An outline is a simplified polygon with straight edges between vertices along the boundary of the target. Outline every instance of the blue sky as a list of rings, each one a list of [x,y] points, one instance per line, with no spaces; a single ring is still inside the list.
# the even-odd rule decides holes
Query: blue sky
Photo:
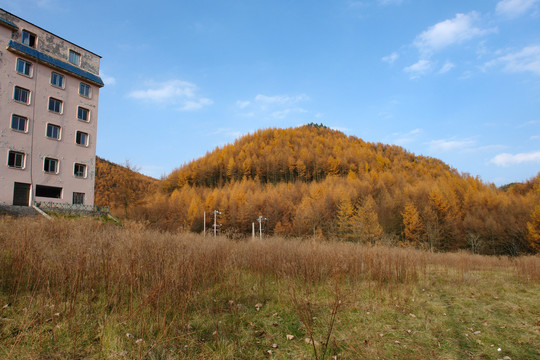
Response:
[[[103,56],[100,73],[106,84],[100,93],[97,155],[118,163],[128,160],[150,176],[158,177],[240,136],[261,128],[296,126],[311,122],[321,123],[371,142],[397,144],[414,153],[439,158],[458,170],[499,185],[531,178],[540,171],[540,0],[370,0],[296,1],[260,0],[134,1],[0,0],[0,7]]]

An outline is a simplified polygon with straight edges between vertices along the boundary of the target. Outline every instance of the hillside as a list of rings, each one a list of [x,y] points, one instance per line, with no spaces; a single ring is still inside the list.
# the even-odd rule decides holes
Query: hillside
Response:
[[[128,208],[136,205],[150,192],[156,191],[158,180],[139,173],[137,168],[132,167],[128,162],[125,166],[119,165],[96,156],[95,198],[95,204],[99,206],[110,206],[113,212],[122,211],[126,216]]]
[[[137,218],[161,229],[203,231],[203,212],[220,211],[220,231],[233,237],[249,235],[258,215],[268,218],[263,224],[265,233],[289,236],[314,236],[319,238],[410,246],[442,251],[469,249],[475,252],[494,254],[517,254],[530,251],[527,225],[538,197],[533,185],[514,185],[506,191],[467,175],[462,175],[438,159],[414,155],[400,147],[371,143],[316,124],[296,128],[260,130],[239,139],[175,170],[160,184],[160,190],[146,197],[143,206],[139,206],[133,214]],[[207,230],[211,225],[210,216],[207,216]]]
[[[167,179],[165,187],[169,192],[184,185],[221,186],[234,180],[253,179],[263,183],[272,183],[301,181],[306,182],[323,180],[328,176],[342,176],[351,173],[361,174],[390,172],[406,170],[407,181],[424,177],[428,174],[436,177],[453,170],[438,159],[416,156],[397,146],[367,143],[357,137],[349,136],[321,125],[311,124],[304,126],[287,129],[266,129],[241,137],[233,143],[217,149],[201,158],[193,161],[173,172]]]

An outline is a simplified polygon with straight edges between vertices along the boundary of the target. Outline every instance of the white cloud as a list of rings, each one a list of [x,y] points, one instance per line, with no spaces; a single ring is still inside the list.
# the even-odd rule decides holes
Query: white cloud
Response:
[[[456,65],[450,62],[448,60],[442,67],[439,71],[440,74],[443,74],[448,72],[454,68],[455,66]]]
[[[534,152],[513,154],[505,153],[499,154],[492,158],[489,162],[499,166],[503,166],[503,167],[507,166],[520,164],[525,163],[540,163],[540,151],[536,151]]]
[[[417,63],[414,64],[404,68],[404,71],[410,73],[411,75],[410,74],[411,79],[414,79],[419,77],[425,74],[431,70],[432,66],[431,62],[428,60],[424,59],[420,59]]]
[[[499,65],[502,66],[503,70],[511,73],[524,72],[531,72],[537,75],[540,75],[540,45],[532,45],[524,48],[520,51],[502,56],[485,64],[486,67],[490,67]]]
[[[272,113],[272,117],[276,119],[282,119],[286,118],[289,114],[294,113],[305,113],[308,111],[307,110],[300,108],[288,108],[282,110],[276,111]]]
[[[500,151],[508,148],[508,146],[506,145],[484,145],[486,146],[481,146],[471,150],[476,151],[489,152]]]
[[[198,98],[200,99],[192,100],[186,100],[180,108],[180,110],[185,111],[189,111],[198,110],[206,106],[213,104],[213,100],[206,98]]]
[[[518,124],[518,128],[522,128],[532,126],[539,124],[540,124],[540,120],[530,120],[532,121],[528,121],[519,125]]]
[[[143,90],[136,90],[129,93],[128,96],[135,99],[166,104],[178,104],[180,105],[179,109],[183,111],[197,110],[212,104],[212,100],[207,98],[198,96],[197,93],[197,86],[188,82],[180,80],[171,80],[159,83],[151,82],[149,83],[147,88]]]
[[[423,130],[419,128],[410,131],[406,133],[395,133],[392,135],[396,138],[395,139],[391,141],[396,144],[401,146],[415,142],[418,138],[423,132]]]
[[[243,101],[239,100],[236,102],[236,106],[241,109],[244,109],[252,103],[249,101]]]
[[[457,150],[463,150],[469,148],[476,143],[472,140],[464,139],[466,140],[449,140],[441,139],[439,140],[432,140],[429,144],[430,151],[435,152],[445,152]]]
[[[101,71],[100,72],[100,76],[103,81],[105,85],[109,86],[114,85],[116,84],[116,80],[114,77],[110,76],[109,76],[105,73]]]
[[[540,1],[540,0],[503,0],[497,3],[496,9],[496,13],[500,15],[506,16],[512,18],[518,17],[535,8]]]
[[[245,100],[247,101],[240,100],[236,101],[236,107],[239,111],[238,115],[245,117],[252,117],[256,116],[277,119],[283,119],[293,114],[297,114],[308,113],[309,111],[301,107],[299,103],[309,101],[310,99],[306,94],[292,95],[280,94],[282,95],[271,95],[257,94],[252,101]],[[322,114],[320,115],[314,114],[315,117],[322,116]]]
[[[307,95],[303,94],[295,96],[281,95],[270,96],[259,94],[255,98],[256,102],[264,104],[277,104],[281,105],[288,104],[294,104],[303,101],[309,100],[309,97]]]
[[[389,55],[384,57],[381,60],[384,62],[388,62],[386,63],[392,64],[399,58],[399,54],[397,52],[393,52],[393,53]]]
[[[210,134],[215,135],[222,135],[229,138],[234,139],[240,138],[242,136],[250,133],[253,131],[242,131],[236,130],[229,128],[220,128],[216,130],[210,133]]]
[[[496,29],[482,29],[475,24],[479,22],[480,17],[478,13],[473,11],[467,14],[463,14],[459,13],[452,19],[445,20],[430,27],[419,35],[414,39],[414,44],[423,54],[430,54],[452,45],[462,43],[477,37],[482,36],[494,31]]]

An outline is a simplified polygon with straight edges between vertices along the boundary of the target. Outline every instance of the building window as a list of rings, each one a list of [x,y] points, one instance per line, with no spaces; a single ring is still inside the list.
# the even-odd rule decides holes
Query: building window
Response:
[[[22,30],[22,43],[30,47],[35,48],[36,42],[36,35],[25,30]]]
[[[84,203],[84,198],[85,194],[83,193],[73,192],[73,204],[76,205],[83,205]]]
[[[60,126],[55,125],[51,124],[47,124],[47,128],[46,135],[48,138],[59,140],[60,138]]]
[[[78,112],[77,116],[79,120],[88,121],[89,121],[89,110],[85,108],[82,107],[78,107]]]
[[[25,132],[27,128],[27,123],[28,119],[24,117],[17,115],[12,115],[11,124],[11,128],[18,131]]]
[[[8,167],[17,168],[22,169],[24,166],[25,154],[20,152],[13,151],[9,151],[8,156]]]
[[[36,185],[36,190],[35,194],[37,198],[38,197],[55,198],[60,199],[62,194],[62,188],[49,186],[40,185]]]
[[[51,173],[56,174],[58,171],[58,160],[56,159],[45,157],[44,162],[44,168],[43,168],[46,173]]]
[[[77,177],[82,178],[86,177],[86,165],[78,163],[75,163],[74,168],[74,176]]]
[[[19,102],[27,104],[29,103],[29,99],[30,91],[26,89],[15,86],[14,91],[14,100]]]
[[[86,84],[81,82],[80,85],[79,90],[79,94],[82,96],[89,98],[90,96],[90,85]]]
[[[17,61],[16,67],[16,71],[20,74],[21,74],[28,76],[32,76],[32,63],[29,62],[25,60],[18,58]]]
[[[78,66],[80,65],[80,59],[81,55],[78,53],[72,50],[69,50],[69,56],[68,61],[72,64]]]
[[[86,146],[88,145],[88,134],[80,131],[77,131],[76,134],[76,144]]]
[[[51,84],[57,87],[62,88],[64,87],[64,76],[60,74],[53,72],[51,72]]]
[[[48,108],[50,112],[51,111],[57,113],[61,113],[62,111],[62,101],[54,98],[49,98],[49,104]]]

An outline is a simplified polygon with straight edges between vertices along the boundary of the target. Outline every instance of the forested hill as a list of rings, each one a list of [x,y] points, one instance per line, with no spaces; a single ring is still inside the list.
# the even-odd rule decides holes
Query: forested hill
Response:
[[[538,179],[500,189],[468,175],[462,175],[438,159],[414,155],[400,147],[370,143],[320,125],[312,124],[295,128],[258,130],[179,168],[159,183],[159,189],[145,197],[143,205],[134,207],[130,215],[160,229],[202,231],[204,227],[204,212],[220,211],[220,232],[232,236],[249,236],[253,224],[260,215],[268,219],[263,224],[265,234],[288,236],[313,236],[324,239],[389,244],[427,248],[437,251],[471,250],[478,253],[514,255],[540,249],[540,215]],[[206,229],[212,227],[208,215]]]
[[[96,156],[95,196],[95,204],[99,206],[109,206],[114,210],[120,209],[126,214],[128,208],[137,204],[150,192],[155,192],[157,189],[158,180],[139,173],[137,168],[132,166],[128,162],[124,165],[119,165]]]
[[[252,134],[247,135],[226,146],[216,149],[202,158],[193,161],[172,172],[164,185],[168,192],[184,185],[221,186],[234,180],[254,179],[262,183],[297,182],[319,181],[331,175],[338,176],[357,174],[361,176],[365,174],[390,172],[396,176],[404,176],[410,181],[428,176],[437,177],[450,173],[458,175],[441,161],[437,159],[419,156],[409,153],[399,146],[368,143],[354,136],[348,136],[339,131],[333,130],[322,125],[312,124],[295,128],[259,130]]]

